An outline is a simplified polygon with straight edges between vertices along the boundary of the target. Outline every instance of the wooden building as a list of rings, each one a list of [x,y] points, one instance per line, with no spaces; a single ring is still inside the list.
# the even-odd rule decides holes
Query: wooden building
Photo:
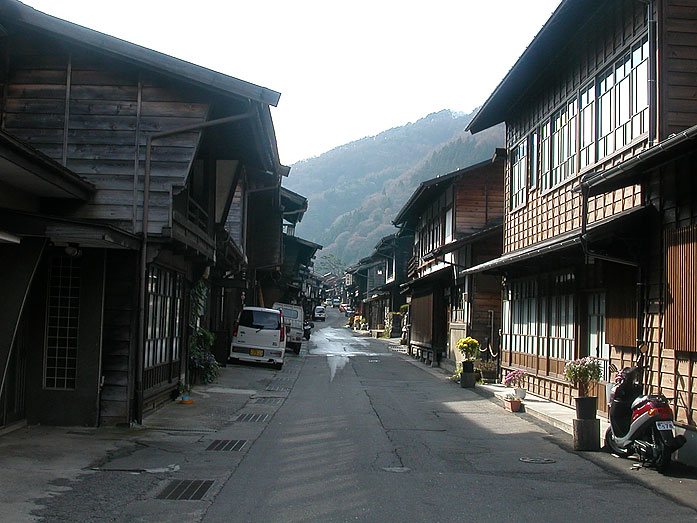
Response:
[[[0,211],[0,229],[8,240],[3,246],[3,296],[14,312],[1,319],[0,366],[3,370],[2,404],[16,406],[5,410],[5,422],[25,418],[29,423],[87,425],[140,422],[145,413],[171,398],[186,372],[190,287],[207,275],[215,297],[224,294],[215,290],[226,279],[241,278],[246,263],[258,274],[278,259],[280,251],[280,180],[289,170],[279,163],[269,106],[277,104],[279,93],[174,58],[44,14],[13,0],[0,1],[0,46],[4,57],[0,79],[0,119],[4,157]],[[244,191],[240,227],[225,227],[239,187]],[[218,310],[206,313],[206,327],[213,328],[225,316],[223,299]],[[256,234],[250,236],[246,222],[252,220]]]
[[[694,186],[685,173],[691,168],[689,155],[678,158],[693,140],[682,132],[697,123],[697,97],[693,96],[697,77],[697,1],[564,0],[468,126],[473,133],[505,121],[509,159],[505,180],[506,205],[503,256],[468,272],[491,272],[504,276],[503,327],[504,361],[507,367],[528,370],[528,389],[561,403],[570,404],[576,391],[562,377],[565,362],[591,354],[605,362],[604,382],[612,381],[611,364],[620,367],[634,361],[638,345],[650,343],[649,391],[664,391],[673,399],[680,425],[693,428],[693,379],[695,368],[687,321],[660,326],[672,319],[666,295],[674,284],[688,295],[693,292],[690,229],[694,224]],[[654,164],[658,151],[675,143],[674,133],[683,136],[665,159],[670,162],[664,169]],[[602,181],[628,169],[634,176],[621,176],[622,183],[610,184]],[[605,382],[596,390],[601,408],[605,403]],[[682,252],[682,271],[670,256]]]
[[[412,256],[408,264],[406,290],[410,296],[409,320],[410,324],[409,350],[412,355],[428,363],[439,364],[445,359],[452,366],[462,358],[454,348],[458,338],[469,336],[476,337],[493,351],[500,323],[500,283],[497,278],[486,275],[465,275],[464,270],[476,264],[499,256],[501,249],[501,221],[503,213],[503,174],[506,155],[504,150],[497,150],[491,159],[427,181],[420,185],[400,211],[393,223],[403,230],[413,231],[414,237]]]

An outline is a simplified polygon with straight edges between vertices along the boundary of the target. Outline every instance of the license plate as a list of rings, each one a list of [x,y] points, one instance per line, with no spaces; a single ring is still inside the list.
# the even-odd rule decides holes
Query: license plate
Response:
[[[259,349],[250,349],[249,353],[251,356],[262,357],[264,353],[264,351]]]
[[[659,431],[668,430],[673,430],[674,426],[672,421],[657,421],[656,423],[656,427]]]

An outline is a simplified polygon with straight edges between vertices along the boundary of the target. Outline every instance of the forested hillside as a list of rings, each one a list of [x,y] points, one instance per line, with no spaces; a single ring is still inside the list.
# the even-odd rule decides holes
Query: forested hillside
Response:
[[[422,181],[450,172],[493,156],[494,149],[504,145],[504,132],[502,126],[472,136],[463,131],[473,115],[458,114],[445,110],[427,116],[416,122],[341,146],[319,156],[293,165],[290,176],[284,185],[308,198],[310,207],[297,231],[298,236],[325,245],[319,256],[334,255],[346,264],[350,264],[369,254],[380,238],[395,231],[391,222],[412,193]],[[317,264],[318,273],[323,270],[321,257]]]

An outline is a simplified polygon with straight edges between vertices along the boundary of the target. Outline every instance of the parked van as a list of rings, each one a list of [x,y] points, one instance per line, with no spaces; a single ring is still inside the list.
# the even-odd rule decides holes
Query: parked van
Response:
[[[303,335],[304,309],[300,306],[277,302],[273,304],[273,308],[281,311],[283,315],[283,319],[286,326],[287,346],[297,354],[300,352]]]
[[[326,311],[324,306],[319,305],[314,308],[313,317],[314,321],[325,321],[326,319]]]
[[[244,307],[234,327],[230,353],[230,361],[238,360],[271,363],[278,369],[283,367],[286,343],[286,331],[283,321],[283,316],[281,310],[256,307]]]

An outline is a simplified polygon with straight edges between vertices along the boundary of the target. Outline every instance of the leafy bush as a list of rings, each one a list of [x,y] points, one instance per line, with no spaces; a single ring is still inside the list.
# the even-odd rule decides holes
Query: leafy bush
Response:
[[[592,357],[585,357],[585,358],[574,360],[567,362],[564,371],[564,378],[575,385],[579,390],[579,397],[587,396],[589,388],[591,384],[599,382],[602,377],[602,368],[599,360]]]
[[[191,375],[195,377],[203,384],[208,384],[214,382],[218,377],[220,373],[220,367],[218,363],[210,350],[214,341],[214,334],[202,327],[193,327],[189,342],[189,368]]]

